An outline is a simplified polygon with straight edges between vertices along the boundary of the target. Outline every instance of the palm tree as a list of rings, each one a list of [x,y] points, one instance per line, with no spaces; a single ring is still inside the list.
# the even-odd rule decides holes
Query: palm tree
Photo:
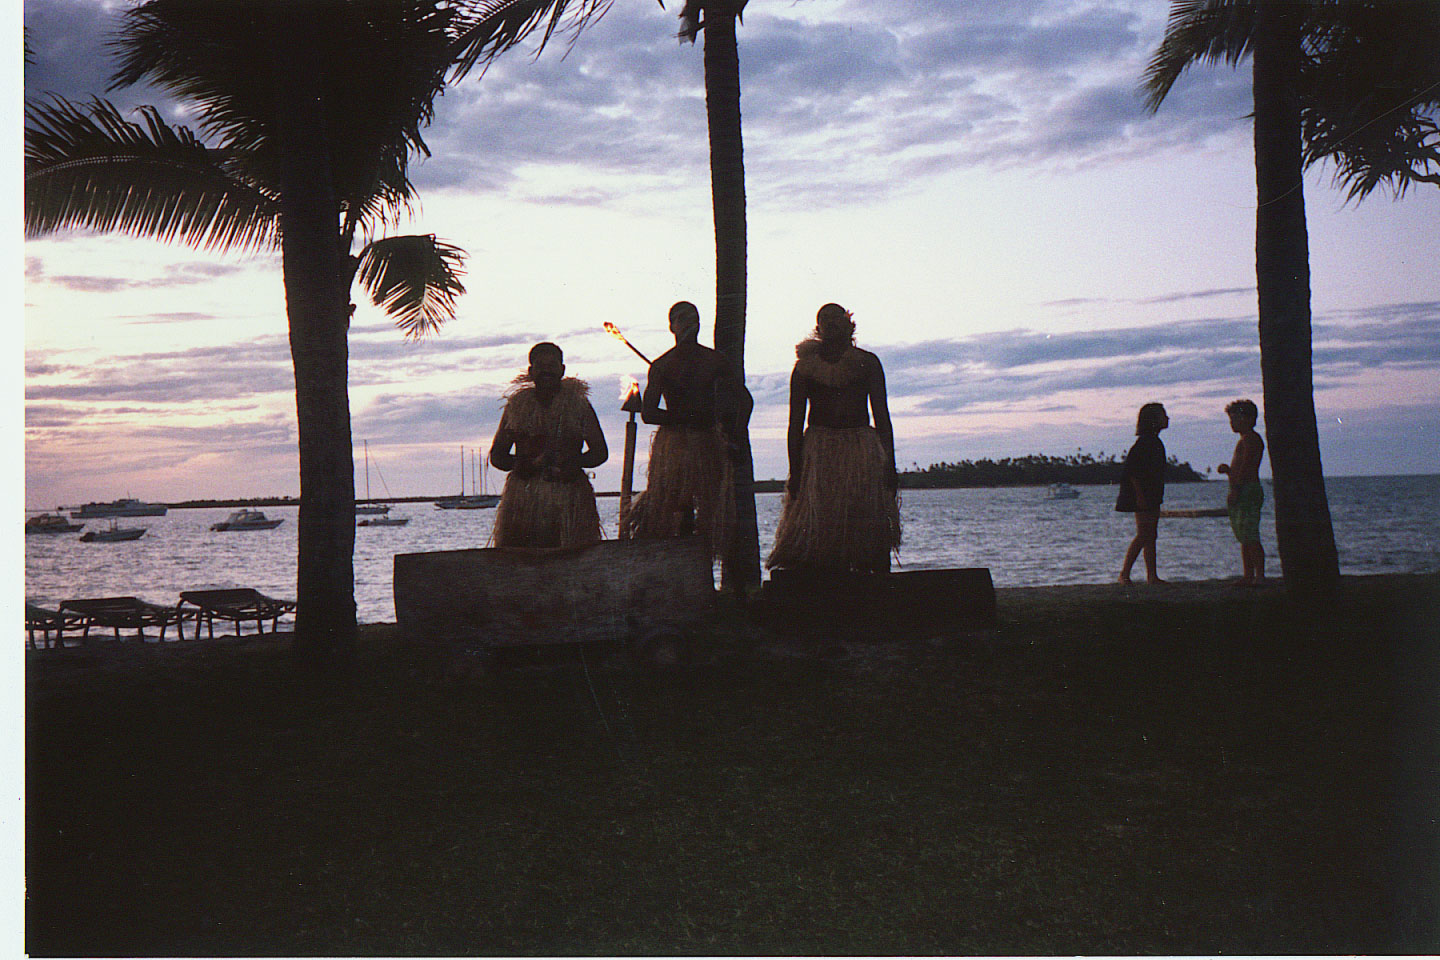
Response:
[[[747,296],[747,231],[742,129],[740,107],[741,90],[736,28],[748,0],[686,0],[679,14],[682,25],[679,36],[691,42],[704,30],[704,67],[716,257],[716,313],[714,327],[714,347],[727,358],[736,377],[743,383]],[[740,432],[734,475],[737,510],[736,536],[728,554],[722,558],[722,589],[744,596],[760,586],[759,550],[752,457],[747,427]]]
[[[1151,109],[1157,109],[1180,74],[1195,62],[1238,64],[1248,53],[1253,59],[1254,141],[1257,188],[1256,249],[1259,331],[1266,426],[1273,468],[1278,549],[1287,584],[1300,591],[1323,590],[1338,581],[1338,561],[1323,478],[1313,397],[1308,244],[1302,173],[1305,165],[1327,157],[1337,161],[1337,179],[1351,184],[1351,196],[1363,197],[1381,181],[1390,181],[1399,194],[1411,180],[1429,180],[1425,164],[1436,162],[1434,121],[1426,116],[1436,102],[1434,57],[1434,12],[1419,19],[1430,21],[1429,46],[1416,43],[1415,21],[1395,30],[1418,6],[1312,0],[1307,4],[1270,0],[1174,0],[1165,36],[1144,78]],[[1410,94],[1393,100],[1393,107],[1377,116],[1373,99],[1378,93],[1362,66],[1370,60],[1376,29],[1388,23],[1392,39],[1415,55],[1390,61],[1385,75]],[[1363,132],[1353,121],[1362,114],[1369,121]]]
[[[422,336],[452,316],[460,285],[462,251],[431,236],[374,238],[376,230],[399,220],[414,198],[406,167],[411,152],[426,149],[420,135],[450,67],[455,34],[452,7],[437,0],[397,0],[384,4],[323,0],[215,4],[210,0],[148,0],[126,12],[116,45],[122,63],[111,88],[149,79],[195,109],[200,133],[167,124],[152,107],[130,122],[103,99],[79,104],[56,98],[27,106],[25,221],[30,236],[74,228],[120,231],[208,249],[250,251],[280,248],[295,380],[301,490],[295,650],[313,664],[344,662],[352,650],[356,627],[353,578],[354,481],[348,398],[347,341],[351,285],[356,278],[409,336]],[[357,232],[368,242],[352,255]]]
[[[736,375],[743,383],[746,312],[746,217],[738,55],[735,29],[748,0],[686,0],[681,10],[681,38],[692,42],[701,29],[705,30],[704,63],[716,248],[716,309],[714,347],[728,358]],[[480,5],[484,25],[464,34],[458,46],[459,75],[511,46],[529,33],[544,26],[540,47],[566,24],[576,30],[603,15],[611,0],[494,0]],[[722,588],[742,595],[758,587],[760,580],[759,546],[753,485],[753,464],[747,430],[741,432],[734,475],[737,506],[737,535],[730,554],[722,559]]]

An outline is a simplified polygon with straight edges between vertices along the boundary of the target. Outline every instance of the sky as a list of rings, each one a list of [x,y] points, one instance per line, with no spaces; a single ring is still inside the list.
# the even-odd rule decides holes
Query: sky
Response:
[[[1168,451],[1202,470],[1228,459],[1234,441],[1221,408],[1237,396],[1261,400],[1253,263],[1254,186],[1248,66],[1192,68],[1154,116],[1143,109],[1138,80],[1163,31],[1168,4],[1152,0],[752,0],[739,31],[749,230],[747,381],[757,403],[750,428],[758,478],[785,476],[786,391],[796,343],[811,331],[818,306],[834,300],[854,311],[858,342],[884,362],[901,467],[984,457],[1124,453],[1139,405],[1157,399],[1169,409]],[[467,250],[466,295],[439,334],[411,342],[361,296],[350,334],[350,394],[359,494],[365,494],[361,441],[369,441],[374,495],[444,495],[458,490],[461,449],[488,448],[505,389],[539,339],[561,343],[570,374],[587,380],[613,453],[594,481],[598,490],[619,488],[622,379],[645,375],[640,360],[601,330],[612,320],[651,358],[671,346],[665,311],[682,298],[714,317],[714,264],[701,48],[677,42],[675,13],[647,0],[621,0],[573,41],[512,53],[444,93],[426,138],[432,154],[411,166],[421,203],[401,232],[431,232]],[[78,233],[26,240],[17,252],[24,302],[24,500],[31,509],[130,495],[158,501],[299,494],[294,403],[279,255],[218,254],[136,238]],[[1323,166],[1306,174],[1313,294],[1315,395],[1325,469],[1333,475],[1440,472],[1440,189],[1350,203]],[[25,96],[102,94],[114,67],[105,45],[123,1],[31,0],[22,7],[34,59],[24,73]],[[109,93],[122,109],[153,102],[174,123],[192,122],[183,107],[151,88]]]

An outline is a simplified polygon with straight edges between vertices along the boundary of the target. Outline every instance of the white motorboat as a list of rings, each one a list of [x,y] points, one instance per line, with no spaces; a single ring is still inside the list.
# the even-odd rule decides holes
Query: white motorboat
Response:
[[[25,534],[53,534],[78,532],[84,528],[84,524],[77,524],[71,523],[64,516],[57,514],[43,513],[27,519],[25,525]]]
[[[279,519],[268,519],[262,511],[242,509],[231,513],[225,521],[217,522],[209,528],[213,531],[235,531],[266,530],[275,528],[284,522],[283,518]]]
[[[1060,482],[1050,484],[1047,489],[1047,499],[1056,500],[1066,500],[1079,498],[1080,494],[1078,490],[1066,483]]]
[[[141,527],[131,528],[119,527],[113,519],[109,528],[88,531],[81,535],[79,540],[83,542],[118,542],[135,540],[143,536],[147,528]]]
[[[168,508],[164,504],[144,502],[133,498],[122,498],[106,503],[88,503],[76,508],[72,508],[70,513],[71,519],[148,516],[165,516]]]

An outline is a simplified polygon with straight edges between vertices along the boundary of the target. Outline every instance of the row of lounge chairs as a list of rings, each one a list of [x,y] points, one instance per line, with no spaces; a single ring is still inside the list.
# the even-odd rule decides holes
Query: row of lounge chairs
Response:
[[[214,638],[214,620],[232,622],[236,636],[240,635],[242,622],[254,620],[259,633],[265,633],[265,620],[271,621],[271,633],[278,631],[279,618],[295,610],[296,602],[269,597],[249,588],[183,591],[175,607],[150,603],[132,596],[65,600],[55,611],[26,603],[27,646],[34,649],[63,647],[67,631],[78,632],[81,642],[89,641],[91,627],[112,628],[116,640],[120,639],[122,629],[139,631],[134,637],[144,642],[146,628],[158,628],[160,641],[164,641],[168,628],[173,624],[180,640],[186,640],[184,624],[187,620],[194,625],[193,639],[199,639],[202,624],[207,628],[209,637]]]

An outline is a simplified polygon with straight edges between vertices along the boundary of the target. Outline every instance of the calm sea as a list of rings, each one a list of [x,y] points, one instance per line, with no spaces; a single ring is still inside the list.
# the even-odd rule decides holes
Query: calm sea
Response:
[[[1134,527],[1130,517],[1113,512],[1115,487],[1080,487],[1078,500],[1049,500],[1043,488],[903,491],[901,569],[988,566],[997,586],[1097,583],[1114,579]],[[273,596],[295,596],[296,507],[265,508],[266,515],[287,521],[270,532],[210,532],[209,526],[229,514],[223,508],[172,510],[164,517],[127,518],[121,525],[148,527],[141,540],[123,543],[81,543],[77,534],[26,536],[26,596],[48,608],[67,598],[132,595],[158,603],[175,603],[181,590],[248,585]],[[1330,478],[1327,485],[1343,573],[1440,572],[1440,476]],[[494,510],[448,511],[418,503],[396,505],[391,515],[411,517],[407,526],[357,528],[355,556],[356,594],[361,622],[393,622],[392,561],[394,554],[484,547],[490,536]],[[1239,554],[1225,518],[1162,519],[1158,539],[1160,574],[1171,581],[1223,578],[1239,573]],[[1224,482],[1168,486],[1165,505],[1173,509],[1224,506]],[[757,499],[762,550],[768,553],[780,506],[780,494],[760,494]],[[1269,573],[1278,574],[1269,483],[1262,532],[1270,557]],[[618,499],[609,496],[598,501],[607,530],[613,536]],[[91,520],[87,529],[109,524]]]

